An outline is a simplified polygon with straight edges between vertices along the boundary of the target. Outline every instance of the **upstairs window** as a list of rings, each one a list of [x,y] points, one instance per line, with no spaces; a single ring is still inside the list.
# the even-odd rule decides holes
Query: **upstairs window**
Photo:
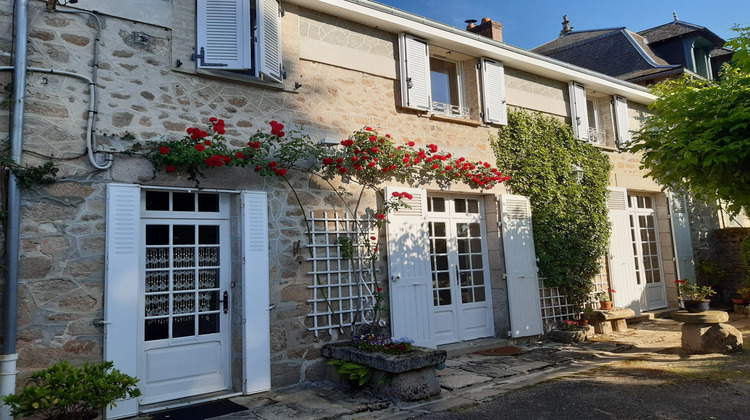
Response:
[[[402,33],[399,38],[400,54],[400,73],[402,106],[408,108],[461,118],[470,118],[470,110],[466,102],[465,88],[463,80],[464,62],[451,60],[446,56],[452,52],[434,46],[432,53],[427,42]],[[478,66],[482,83],[482,109],[481,114],[485,123],[506,124],[504,76],[502,63],[483,58]]]
[[[197,40],[195,60],[199,69],[224,70],[238,70],[266,80],[281,82],[283,78],[281,47],[281,10],[278,0],[197,0],[196,6],[197,16]]]
[[[602,97],[598,98],[587,96],[584,86],[572,81],[569,86],[572,127],[576,138],[601,146],[619,147],[628,143],[631,139],[627,100],[623,97],[615,96],[611,101],[613,107],[612,114],[614,118],[613,126],[608,125],[606,129],[602,126],[602,120],[600,114],[600,105],[604,105]],[[614,145],[611,139],[607,139],[607,129],[614,129]]]

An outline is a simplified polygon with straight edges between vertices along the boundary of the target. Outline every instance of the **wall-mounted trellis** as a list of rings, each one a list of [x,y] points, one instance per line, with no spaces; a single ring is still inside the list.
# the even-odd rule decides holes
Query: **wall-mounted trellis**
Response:
[[[313,323],[308,329],[318,335],[320,331],[327,331],[332,334],[352,329],[356,330],[357,325],[373,323],[374,319],[373,308],[375,304],[376,281],[373,261],[370,257],[375,241],[370,240],[374,226],[372,220],[344,217],[335,212],[320,212],[311,214],[308,220],[310,227],[310,243],[311,257],[312,269],[308,274],[312,275],[312,284],[308,286],[312,292],[312,298],[308,300],[312,308],[308,316]],[[344,238],[352,244],[352,258],[346,258],[347,251],[339,238]]]
[[[546,328],[550,328],[565,320],[571,320],[577,317],[578,313],[573,304],[569,302],[568,298],[556,287],[545,287],[543,280],[541,278],[539,282],[542,317],[542,321]],[[598,300],[595,299],[596,292],[609,291],[609,280],[605,256],[601,260],[600,272],[592,279],[594,287],[587,304],[592,305],[593,308],[598,308]]]

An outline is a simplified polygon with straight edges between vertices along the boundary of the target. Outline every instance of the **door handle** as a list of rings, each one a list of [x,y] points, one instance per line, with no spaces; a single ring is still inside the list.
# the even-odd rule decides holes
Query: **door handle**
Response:
[[[228,314],[229,308],[229,304],[228,291],[224,291],[223,294],[223,298],[218,302],[222,303],[223,311],[224,314]]]

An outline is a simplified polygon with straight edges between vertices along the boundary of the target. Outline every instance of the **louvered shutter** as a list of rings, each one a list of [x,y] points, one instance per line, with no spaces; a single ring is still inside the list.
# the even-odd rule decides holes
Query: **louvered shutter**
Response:
[[[628,112],[627,99],[617,96],[614,99],[617,140],[618,146],[625,146],[631,139]]]
[[[589,139],[588,130],[589,126],[586,102],[586,95],[584,87],[578,83],[571,82],[569,85],[571,117],[572,125],[575,137],[581,140],[588,141]]]
[[[250,22],[249,0],[197,0],[196,6],[197,16],[197,46],[196,51],[200,57],[203,52],[203,58],[197,58],[197,68],[220,69],[252,69]]]
[[[502,233],[511,328],[511,336],[515,338],[543,334],[539,289],[530,205],[529,199],[525,196],[502,194],[501,199]]]
[[[267,78],[271,79],[278,82],[282,82],[283,78],[281,40],[281,9],[277,0],[260,0],[258,12],[258,39],[260,59],[260,73]]]
[[[507,123],[507,109],[505,93],[504,67],[502,63],[486,59],[482,59],[481,66],[482,93],[483,113],[483,122],[506,125]]]
[[[408,201],[410,208],[399,209],[388,216],[389,222],[387,227],[389,272],[390,276],[390,302],[392,333],[393,337],[407,337],[414,340],[416,345],[434,348],[436,343],[431,327],[432,301],[432,275],[429,257],[429,242],[426,217],[426,191],[422,189],[386,187],[386,196],[390,197],[394,191],[411,193],[414,199]]]
[[[695,283],[695,274],[692,243],[690,230],[687,201],[684,195],[673,193],[668,193],[673,242],[674,246],[677,269],[677,275],[679,280],[688,280]]]
[[[141,244],[140,205],[140,189],[138,185],[110,183],[107,188],[106,207],[105,277],[104,292],[104,359],[113,362],[115,368],[128,375],[137,376],[138,322],[138,312],[139,284],[141,276],[140,262]],[[107,419],[113,419],[136,415],[138,411],[138,400],[134,399],[116,401],[117,406],[107,409]]]
[[[612,226],[612,233],[609,246],[609,263],[610,285],[617,292],[613,294],[613,302],[615,307],[625,307],[633,309],[638,316],[641,310],[641,302],[644,297],[645,281],[641,279],[641,284],[638,284],[636,275],[635,258],[631,234],[630,217],[627,206],[627,192],[626,188],[609,187],[609,197],[607,202],[609,219]]]
[[[399,37],[400,72],[402,100],[403,107],[421,110],[429,110],[431,101],[431,91],[429,67],[429,48],[426,42],[402,33]]]
[[[241,216],[242,226],[242,249],[243,263],[242,268],[243,350],[243,374],[245,381],[243,390],[245,394],[269,390],[271,386],[270,357],[269,277],[268,228],[267,196],[265,192],[242,192],[241,196],[242,204]]]

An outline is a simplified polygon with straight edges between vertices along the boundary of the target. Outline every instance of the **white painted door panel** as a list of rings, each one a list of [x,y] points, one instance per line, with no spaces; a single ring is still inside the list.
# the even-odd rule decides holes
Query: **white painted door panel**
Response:
[[[543,334],[539,290],[530,206],[528,197],[506,194],[501,196],[502,230],[503,245],[505,260],[510,314],[511,332],[512,338]]]

